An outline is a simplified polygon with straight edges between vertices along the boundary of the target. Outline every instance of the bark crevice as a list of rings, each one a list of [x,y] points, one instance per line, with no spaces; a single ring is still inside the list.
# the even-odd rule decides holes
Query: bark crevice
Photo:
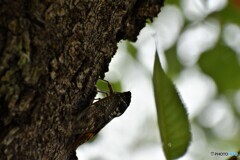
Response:
[[[96,93],[95,83],[99,77],[104,77],[104,73],[108,71],[108,66],[117,49],[117,42],[122,39],[136,40],[138,34],[145,24],[147,18],[151,19],[158,14],[164,1],[142,0],[133,1],[127,0],[118,0],[114,1],[102,0],[96,1],[88,0],[59,0],[55,1],[47,0],[43,1],[33,0],[20,0],[16,1],[12,0],[1,0],[0,5],[0,120],[0,160],[11,159],[66,159],[70,157],[74,157],[74,149],[69,147],[78,139],[80,133],[74,133],[73,128],[78,128],[83,122],[76,122],[77,118],[92,102]]]

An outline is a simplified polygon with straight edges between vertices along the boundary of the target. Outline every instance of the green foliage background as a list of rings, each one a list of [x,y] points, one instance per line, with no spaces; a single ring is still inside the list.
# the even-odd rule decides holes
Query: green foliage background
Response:
[[[240,42],[236,45],[228,44],[224,36],[224,31],[227,25],[231,25],[240,28],[240,0],[228,0],[226,6],[218,10],[207,13],[203,12],[202,16],[195,18],[189,18],[186,14],[185,16],[184,23],[179,35],[174,44],[165,50],[165,54],[167,66],[166,74],[174,81],[188,66],[182,63],[177,54],[178,50],[178,43],[182,34],[190,29],[194,26],[207,23],[208,20],[215,20],[220,26],[220,31],[216,43],[211,47],[201,53],[193,67],[199,68],[202,73],[214,81],[217,88],[217,93],[212,101],[222,99],[229,105],[228,110],[232,113],[234,117],[225,117],[226,119],[233,118],[236,125],[232,125],[235,127],[235,133],[231,137],[225,138],[217,135],[214,129],[203,124],[200,119],[202,118],[208,108],[209,103],[205,106],[203,111],[191,119],[191,125],[201,128],[206,136],[207,142],[210,147],[218,151],[236,151],[240,150],[240,110],[240,106],[236,102],[236,98],[240,93],[239,89],[240,87],[240,51],[235,46],[240,46]],[[127,49],[133,59],[138,60],[138,48],[133,43],[127,42]],[[175,0],[167,0],[165,5],[173,5],[183,12],[184,12],[184,5],[183,1]],[[210,0],[201,0],[200,9],[207,10]],[[166,126],[160,125],[160,130],[166,130]],[[167,99],[169,95],[161,95],[162,99]],[[172,159],[167,153],[166,149],[164,149],[167,158]],[[198,156],[194,159],[200,159],[205,156]],[[162,114],[158,114],[158,119],[161,119]],[[169,90],[167,84],[164,89]],[[160,78],[154,81],[162,81]],[[156,90],[156,85],[154,85],[154,90]],[[160,98],[155,95],[155,99]],[[164,137],[162,137],[162,141],[164,142]],[[210,154],[210,151],[204,154]],[[208,37],[206,34],[206,40]],[[207,115],[211,116],[211,113]],[[199,148],[200,151],[203,148]],[[157,108],[159,107],[157,103]]]
[[[240,151],[240,55],[240,38],[236,38],[240,32],[240,0],[226,0],[227,4],[215,10],[209,10],[209,5],[212,0],[166,0],[164,9],[169,6],[175,8],[179,11],[179,16],[183,18],[182,23],[176,23],[180,29],[179,33],[175,33],[171,30],[169,34],[161,33],[156,35],[165,40],[174,33],[176,37],[174,42],[169,45],[162,50],[156,49],[159,55],[164,51],[165,63],[160,55],[160,60],[155,55],[155,62],[152,69],[147,68],[141,58],[146,58],[151,58],[149,55],[150,50],[144,53],[144,57],[140,53],[141,47],[139,44],[125,41],[120,45],[130,54],[123,61],[122,67],[116,70],[123,72],[118,75],[108,76],[113,77],[113,81],[110,80],[114,90],[118,92],[123,89],[122,80],[129,76],[127,72],[133,68],[129,68],[132,64],[138,69],[144,72],[146,77],[153,83],[153,87],[156,105],[156,110],[160,135],[161,136],[162,146],[166,159],[185,159],[186,154],[191,159],[197,160],[214,159],[225,159],[228,157],[217,157],[211,156],[211,152],[235,152]],[[212,98],[208,102],[199,105],[199,112],[195,115],[189,117],[189,108],[182,101],[181,93],[175,85],[180,76],[190,69],[195,69],[210,80],[215,85],[216,92]],[[216,27],[218,34],[216,40],[212,40],[211,45],[209,41],[209,35],[203,35],[206,41],[205,46],[201,46],[196,39],[195,35],[190,36],[190,41],[195,42],[190,44],[200,47],[200,52],[192,64],[188,64],[181,59],[180,52],[184,52],[179,49],[184,36],[188,32],[204,26],[212,28]],[[162,28],[163,32],[167,30],[164,25],[165,21],[160,23],[164,26],[156,26],[155,21],[151,22],[147,20],[147,28]],[[99,81],[97,85],[98,89],[104,91],[108,90],[106,83]],[[195,4],[195,8],[189,8],[196,12],[187,12],[186,5],[187,1]],[[238,32],[231,31],[233,33],[226,32],[227,28],[237,28]],[[153,34],[149,32],[151,38],[155,39],[156,43],[162,43],[157,41]],[[169,16],[162,12],[158,16]],[[183,56],[188,57],[188,53],[181,53]],[[167,21],[172,21],[177,19],[168,18]],[[212,27],[212,21],[217,25]],[[147,39],[142,44],[147,42],[152,41]],[[145,93],[141,93],[143,98],[145,98]],[[229,136],[224,136],[226,131]],[[203,145],[196,145],[196,142]],[[192,78],[189,74],[189,79]],[[197,99],[197,96],[192,99]]]

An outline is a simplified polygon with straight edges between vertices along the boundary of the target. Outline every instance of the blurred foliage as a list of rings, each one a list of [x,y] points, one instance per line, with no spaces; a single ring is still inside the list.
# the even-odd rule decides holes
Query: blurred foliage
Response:
[[[234,23],[239,24],[240,22],[240,1],[238,0],[229,0],[228,3],[228,5],[222,10],[215,12],[213,12],[213,13],[209,15],[209,17],[213,17],[219,20],[222,24],[227,23]]]
[[[128,54],[129,53],[133,59],[137,59],[137,57],[138,49],[131,43],[133,42],[127,41],[126,42]]]
[[[240,68],[239,59],[240,55],[226,44],[225,43],[223,33],[224,27],[228,24],[232,24],[236,25],[240,28],[240,0],[228,0],[226,6],[220,9],[207,13],[210,1],[208,0],[199,0],[205,8],[204,9],[206,15],[199,19],[189,21],[185,16],[184,26],[181,30],[177,39],[173,45],[169,48],[165,50],[165,55],[167,63],[167,68],[166,72],[170,77],[175,78],[184,70],[186,66],[181,61],[178,56],[177,51],[178,44],[180,36],[186,31],[190,28],[189,26],[203,22],[207,21],[209,19],[213,19],[219,22],[221,31],[220,32],[219,38],[216,43],[213,47],[201,53],[199,58],[193,66],[200,67],[201,71],[215,82],[218,90],[217,94],[214,98],[224,97],[228,102],[230,106],[235,105],[232,103],[233,97],[239,90],[240,86]],[[231,138],[227,139],[222,139],[216,136],[218,138],[211,138],[212,134],[212,128],[205,128],[200,124],[196,124],[204,130],[206,137],[212,139],[217,140],[223,142],[222,149],[226,143],[225,148],[227,150],[226,146],[232,145],[236,144],[238,147],[236,151],[240,149],[240,140],[239,136],[240,132],[239,128],[235,135]],[[188,0],[166,0],[165,6],[169,4],[174,5],[184,13],[183,2]],[[135,60],[137,59],[138,49],[134,45],[127,41],[127,49],[130,54]],[[156,102],[158,99],[169,99],[170,95],[162,94],[156,94],[156,92],[160,91],[155,91],[155,95]],[[172,116],[174,111],[172,111],[166,115],[160,115],[163,114],[159,110],[158,101],[157,103],[158,119],[168,116]],[[164,143],[164,134],[161,133],[165,130],[167,130],[166,125],[160,125],[160,132]],[[228,109],[235,113],[232,114],[236,116],[239,115],[238,111],[232,107]],[[161,90],[169,90],[168,85],[164,85],[166,86],[162,86]],[[152,80],[160,83],[164,83],[163,80],[158,79]],[[216,141],[211,141],[210,144],[216,144]],[[154,90],[158,90],[155,85],[154,86]],[[191,121],[195,121],[197,117],[193,117],[195,118]],[[154,72],[156,72],[157,68],[154,68]],[[234,118],[239,120],[239,116]],[[180,104],[175,104],[173,105],[177,106]],[[209,37],[206,35],[206,39]],[[170,159],[174,157],[170,156]],[[158,66],[158,71],[160,68]]]
[[[181,1],[177,0],[166,0],[166,2],[164,3],[177,5],[179,6]]]
[[[99,93],[103,92],[106,93],[104,92],[109,93],[110,91],[108,85],[107,81],[106,83],[107,79],[106,81],[99,79],[97,82],[96,87],[99,89],[97,90],[101,92]],[[122,90],[121,82],[120,81],[112,82],[109,81],[109,83],[111,86],[114,92],[121,92]]]
[[[240,66],[237,57],[236,53],[232,51],[233,50],[221,43],[217,45],[214,48],[203,53],[199,59],[199,64],[203,72],[209,75],[215,81],[219,91],[219,93],[222,93],[231,90],[235,90],[240,88]]]
[[[176,52],[177,54],[177,48],[175,44],[174,46],[173,46],[167,50],[165,51],[166,59],[168,63],[168,69],[167,67],[168,74],[169,76],[174,78],[175,77],[182,71],[183,67],[183,65],[179,62]]]
[[[190,143],[191,137],[190,126],[186,110],[171,80],[167,76],[163,70],[161,66],[159,58],[156,51],[155,59],[153,75],[153,80],[154,92],[157,111],[158,121],[163,147],[165,155],[168,160],[175,159],[181,157],[186,151]]]

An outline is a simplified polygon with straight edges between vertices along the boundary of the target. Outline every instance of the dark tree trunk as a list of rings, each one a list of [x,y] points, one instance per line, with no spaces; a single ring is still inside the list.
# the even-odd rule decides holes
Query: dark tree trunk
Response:
[[[46,0],[42,1],[36,0],[0,0],[0,160],[14,160],[21,159],[25,160],[44,159],[54,159],[58,160],[63,159],[75,159],[74,151],[79,144],[76,141],[79,137],[84,120],[80,121],[78,117],[92,102],[96,93],[95,83],[99,77],[104,77],[104,73],[108,71],[108,66],[110,61],[117,49],[117,42],[122,39],[126,39],[135,40],[140,30],[144,27],[146,19],[156,16],[163,4],[163,0]],[[86,137],[82,136],[80,141],[84,142]],[[90,116],[98,116],[93,114]]]

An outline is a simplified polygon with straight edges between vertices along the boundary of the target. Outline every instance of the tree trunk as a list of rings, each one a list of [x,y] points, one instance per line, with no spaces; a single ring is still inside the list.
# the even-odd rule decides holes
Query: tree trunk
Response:
[[[122,39],[135,40],[140,30],[145,26],[145,22],[147,18],[151,19],[158,14],[160,8],[163,4],[163,0],[87,0],[46,0],[42,1],[36,0],[0,0],[0,160],[17,160],[54,159],[58,160],[63,159],[76,159],[75,152],[76,147],[88,139],[88,134],[83,135],[81,130],[86,129],[86,125],[92,125],[83,118],[79,120],[79,116],[91,115],[91,117],[97,117],[99,113],[86,110],[91,105],[96,93],[95,84],[99,77],[103,78],[108,69],[109,62],[115,53],[117,48],[117,42]],[[91,131],[93,137],[97,131]],[[98,121],[99,119],[93,118],[93,121]]]

